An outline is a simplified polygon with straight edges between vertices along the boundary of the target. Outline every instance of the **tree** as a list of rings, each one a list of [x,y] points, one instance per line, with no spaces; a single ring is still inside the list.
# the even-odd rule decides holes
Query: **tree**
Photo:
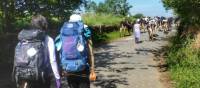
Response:
[[[184,21],[188,23],[188,24],[192,24],[196,25],[196,24],[200,25],[200,0],[163,0],[164,6],[168,9],[173,9],[174,11],[174,13],[175,11],[180,18],[181,16],[182,21]]]
[[[63,19],[67,19],[68,15],[69,15],[83,3],[87,0],[17,0],[15,3],[16,9],[20,16],[21,16],[25,13],[23,12],[27,12],[27,13],[32,15],[33,14],[41,13],[42,14],[48,17],[61,17]]]
[[[85,10],[89,12],[93,12],[97,9],[97,5],[94,1],[90,1],[86,3]]]
[[[200,24],[200,0],[163,0],[164,5],[166,8],[167,9],[173,9],[174,11],[180,19],[181,21],[178,31],[178,36],[188,36],[184,34],[182,34],[190,31],[195,32],[192,35],[198,30],[199,30]],[[189,27],[195,27],[191,29]]]
[[[15,12],[14,7],[14,0],[2,0],[0,1],[1,5],[0,3],[1,7],[0,5],[0,10],[2,13],[2,23],[1,21],[2,25],[2,30],[5,29],[7,29],[3,31],[5,32],[7,31],[11,31],[11,30],[13,27],[12,21],[13,23],[15,20],[14,16]]]
[[[108,13],[118,15],[126,16],[129,12],[130,8],[132,8],[132,6],[127,3],[127,0],[105,0],[105,2],[100,2],[98,5],[94,4],[96,2],[89,3],[89,6],[93,6],[93,10],[98,13],[106,13],[107,14]]]
[[[112,13],[110,12],[109,12],[108,5],[107,5],[104,3],[99,3],[99,4],[96,10],[94,11],[97,13]]]
[[[127,3],[127,0],[116,0],[116,5],[115,9],[116,7],[115,12],[117,15],[118,13],[124,16],[128,15],[130,8],[132,8],[132,6]]]
[[[13,31],[15,20],[16,22],[16,18],[22,18],[36,14],[41,14],[48,18],[55,17],[57,17],[60,21],[64,21],[64,20],[68,19],[69,15],[75,10],[79,8],[79,6],[86,2],[86,0],[1,0],[0,3],[0,10],[2,13],[2,22],[1,22],[3,25],[2,29],[4,29],[4,32],[9,32]]]
[[[136,14],[133,16],[136,18],[140,18],[144,17],[144,15],[140,13]]]

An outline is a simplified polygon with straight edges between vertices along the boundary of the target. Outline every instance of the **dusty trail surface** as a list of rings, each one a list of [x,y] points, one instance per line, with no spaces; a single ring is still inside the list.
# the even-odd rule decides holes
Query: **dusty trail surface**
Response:
[[[160,80],[160,72],[158,71],[157,64],[154,60],[155,58],[156,60],[156,55],[157,55],[161,54],[160,50],[167,45],[167,38],[176,32],[172,30],[173,31],[166,35],[162,32],[158,32],[158,36],[155,41],[149,41],[147,32],[142,34],[142,39],[140,39],[144,42],[139,44],[134,44],[133,40],[134,42],[133,36],[118,40],[106,45],[104,45],[96,49],[95,53],[96,67],[96,71],[98,76],[98,80],[95,82],[93,82],[92,88],[166,88]]]

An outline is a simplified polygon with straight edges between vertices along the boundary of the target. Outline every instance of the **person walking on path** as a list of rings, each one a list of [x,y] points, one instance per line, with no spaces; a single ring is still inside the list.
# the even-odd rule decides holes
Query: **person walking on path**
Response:
[[[133,27],[134,31],[135,41],[136,44],[141,43],[140,38],[141,37],[140,34],[141,34],[140,31],[140,20],[138,18],[135,24],[134,25],[134,29]]]
[[[86,24],[85,26],[82,21],[81,16],[77,14],[74,14],[70,16],[70,20],[69,21],[64,23],[60,31],[60,35],[56,38],[56,47],[59,52],[60,50],[60,57],[62,72],[63,76],[67,78],[69,88],[90,88],[90,81],[93,80],[93,82],[96,78],[96,75],[94,71],[94,58],[93,54],[91,36],[91,32],[88,28]]]
[[[41,15],[35,15],[37,16],[33,16],[31,22],[31,27],[27,29],[24,29],[19,33],[18,38],[20,41],[17,45],[15,51],[15,58],[14,63],[13,74],[15,78],[17,85],[17,87],[23,86],[27,86],[27,85],[32,88],[50,88],[51,84],[51,80],[50,73],[53,71],[56,81],[56,88],[60,88],[61,86],[60,77],[58,69],[57,64],[55,53],[55,51],[54,40],[49,36],[46,33],[48,23],[45,17]],[[23,81],[28,81],[26,82],[30,84],[23,84]]]

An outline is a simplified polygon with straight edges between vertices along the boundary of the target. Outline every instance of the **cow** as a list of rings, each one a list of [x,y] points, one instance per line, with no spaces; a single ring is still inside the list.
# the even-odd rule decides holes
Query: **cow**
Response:
[[[121,21],[120,24],[120,36],[122,37],[126,35],[126,31],[128,31],[128,34],[131,35],[131,32],[133,27],[133,23],[129,22],[131,21],[125,20],[123,21]]]

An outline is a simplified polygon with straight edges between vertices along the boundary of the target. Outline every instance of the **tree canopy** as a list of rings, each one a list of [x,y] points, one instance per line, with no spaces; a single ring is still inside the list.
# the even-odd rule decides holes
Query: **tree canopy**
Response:
[[[32,14],[40,13],[46,16],[60,17],[64,17],[64,18],[71,13],[81,5],[85,0],[16,0],[15,3],[15,10],[17,11],[18,15],[23,16],[23,15]]]
[[[129,14],[130,7],[131,8],[133,7],[130,5],[129,4],[127,1],[128,0],[105,0],[105,2],[101,2],[98,4],[97,4],[93,1],[88,2],[86,8],[87,12],[88,10],[90,11],[92,10],[93,12],[100,13],[108,13],[112,14],[125,16]]]
[[[196,25],[196,24],[200,25],[200,0],[163,0],[164,6],[168,9],[173,9],[174,11],[175,12],[176,12],[179,17],[183,19],[182,20],[186,22],[187,20],[187,23]]]
[[[40,14],[44,15],[44,16],[49,18],[54,17],[58,18],[60,21],[64,21],[64,20],[68,19],[69,15],[75,10],[79,8],[80,5],[84,4],[87,0],[1,0],[0,3],[0,19],[2,19],[1,23],[3,24],[2,29],[4,29],[6,31],[12,31],[14,27],[13,28],[15,21],[16,23],[16,19],[20,19],[23,18],[36,14]]]
[[[141,13],[138,13],[133,16],[136,18],[141,18],[145,16]]]

